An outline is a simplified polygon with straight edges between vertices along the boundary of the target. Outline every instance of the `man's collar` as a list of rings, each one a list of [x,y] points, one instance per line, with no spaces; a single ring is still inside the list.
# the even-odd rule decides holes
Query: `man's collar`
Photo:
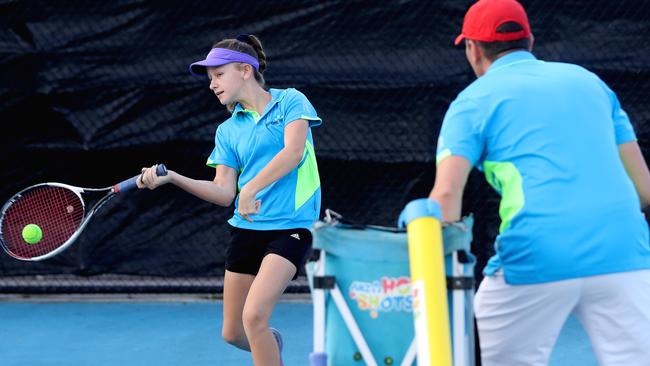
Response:
[[[518,50],[520,51],[515,51],[507,54],[495,60],[489,67],[486,73],[510,64],[517,62],[523,61],[536,60],[536,57],[532,53],[522,50]]]

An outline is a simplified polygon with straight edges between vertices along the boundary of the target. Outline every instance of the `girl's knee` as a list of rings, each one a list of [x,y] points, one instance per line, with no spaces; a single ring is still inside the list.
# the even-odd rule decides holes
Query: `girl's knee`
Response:
[[[221,330],[221,334],[224,341],[230,344],[238,347],[243,344],[247,344],[247,339],[245,333],[241,327],[234,327],[228,326],[224,324]]]
[[[243,313],[242,321],[247,332],[250,331],[255,331],[260,329],[264,329],[268,328],[270,318],[270,314],[263,310],[259,308],[253,307],[245,307]]]
[[[225,328],[223,328],[221,334],[224,341],[230,344],[234,345],[238,343],[242,339],[241,335],[235,332],[230,331]]]

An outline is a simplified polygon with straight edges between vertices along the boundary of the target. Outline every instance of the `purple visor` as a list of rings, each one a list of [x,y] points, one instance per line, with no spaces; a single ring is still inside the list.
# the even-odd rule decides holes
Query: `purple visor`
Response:
[[[191,74],[200,76],[207,74],[206,67],[215,67],[234,62],[243,62],[252,65],[257,70],[259,70],[259,61],[254,57],[245,53],[222,48],[213,48],[208,54],[204,60],[193,63],[188,67]]]

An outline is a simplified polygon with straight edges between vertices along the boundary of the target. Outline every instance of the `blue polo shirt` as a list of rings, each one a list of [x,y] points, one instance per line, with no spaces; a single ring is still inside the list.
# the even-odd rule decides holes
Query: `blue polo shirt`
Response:
[[[313,107],[304,94],[295,89],[270,89],[272,100],[261,115],[254,111],[246,110],[238,103],[230,118],[218,126],[215,136],[215,146],[206,164],[213,167],[222,164],[232,168],[239,172],[238,191],[258,174],[284,146],[284,129],[289,123],[302,119],[308,121],[311,128],[320,125],[321,121]],[[308,132],[303,157],[298,166],[283,177],[266,187],[256,195],[256,199],[261,201],[260,213],[251,216],[253,223],[241,217],[237,211],[239,195],[235,201],[235,215],[227,222],[236,227],[255,230],[275,230],[299,228],[309,228],[319,218],[321,199],[320,182],[311,129]]]
[[[462,91],[449,107],[443,122],[437,148],[437,162],[451,155],[462,156],[484,173],[487,181],[501,196],[499,214],[501,219],[500,232],[495,241],[496,255],[490,259],[484,273],[490,276],[502,267],[507,284],[537,283],[617,272],[650,268],[650,249],[647,224],[641,211],[639,197],[620,159],[617,145],[637,139],[633,129],[614,92],[594,74],[577,65],[537,60],[530,52],[517,51],[497,59],[485,74]]]

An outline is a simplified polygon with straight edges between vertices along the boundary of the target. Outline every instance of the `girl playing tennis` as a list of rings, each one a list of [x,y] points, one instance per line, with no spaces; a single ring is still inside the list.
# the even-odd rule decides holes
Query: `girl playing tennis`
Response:
[[[231,113],[231,117],[218,126],[215,137],[215,146],[207,161],[208,166],[217,167],[214,181],[194,180],[170,170],[167,176],[160,177],[155,174],[156,166],[145,168],[138,182],[139,187],[153,189],[163,184],[171,183],[204,200],[226,207],[235,202],[234,216],[227,222],[232,226],[230,242],[227,246],[223,294],[224,316],[222,335],[227,342],[241,349],[251,351],[255,365],[281,365],[282,337],[278,331],[268,327],[272,310],[291,279],[295,278],[312,240],[309,229],[319,215],[321,198],[320,183],[314,151],[311,127],[322,124],[308,98],[295,89],[266,89],[262,74],[267,65],[266,56],[257,37],[250,35],[241,35],[234,39],[225,39],[215,44],[205,59],[190,65],[190,72],[195,75],[207,75],[210,80],[209,87],[220,101]]]

